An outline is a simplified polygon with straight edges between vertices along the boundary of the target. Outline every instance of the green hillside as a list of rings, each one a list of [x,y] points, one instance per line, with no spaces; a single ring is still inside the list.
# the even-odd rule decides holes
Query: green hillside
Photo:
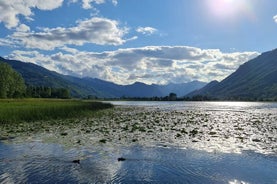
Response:
[[[99,93],[92,87],[82,83],[78,77],[75,81],[74,79],[76,78],[70,76],[65,76],[52,71],[50,71],[44,68],[34,64],[30,63],[26,63],[14,60],[7,60],[3,58],[0,57],[0,62],[4,62],[8,64],[15,70],[21,74],[24,79],[27,86],[45,86],[55,88],[65,88],[70,90],[72,96],[75,97],[84,97],[90,95],[99,96],[100,91]]]

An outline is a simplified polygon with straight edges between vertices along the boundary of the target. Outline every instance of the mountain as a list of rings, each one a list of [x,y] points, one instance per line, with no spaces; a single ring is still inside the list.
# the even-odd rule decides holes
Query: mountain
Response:
[[[158,85],[154,84],[150,85],[139,82],[136,82],[132,84],[128,85],[119,85],[111,82],[105,81],[95,78],[82,78],[81,81],[77,78],[72,79],[72,77],[68,76],[67,75],[68,80],[76,82],[83,83],[88,86],[93,86],[93,88],[100,92],[101,92],[102,96],[107,97],[113,98],[128,97],[155,97],[153,96],[161,97],[169,95],[169,93],[173,92],[177,94],[179,97],[184,96],[188,93],[196,89],[200,89],[202,87],[206,85],[206,83],[197,81],[190,82],[188,83],[178,84]]]
[[[24,79],[26,84],[28,85],[35,86],[45,86],[55,88],[66,88],[70,90],[72,96],[75,97],[83,97],[89,95],[87,94],[96,95],[94,96],[100,95],[93,87],[89,86],[87,86],[79,81],[79,78],[77,78],[69,76],[62,75],[52,71],[50,71],[40,66],[31,63],[27,63],[15,60],[7,60],[3,58],[0,57],[0,61],[9,64],[15,70],[21,74]]]
[[[198,81],[191,81],[193,82],[185,83],[175,84],[171,83],[166,85],[160,86],[158,86],[162,92],[163,93],[162,96],[165,96],[172,92],[176,93],[179,97],[184,96],[192,91],[196,89],[200,89],[208,83],[206,83]]]
[[[219,84],[219,82],[215,80],[213,81],[212,81],[206,85],[202,88],[199,89],[191,92],[186,95],[186,96],[191,97],[199,95],[206,96],[211,96],[210,92],[215,86]]]
[[[129,85],[120,85],[110,82],[102,80],[95,78],[81,78],[65,75],[63,75],[53,71],[50,71],[40,66],[31,63],[27,63],[15,60],[8,60],[0,57],[0,62],[4,62],[9,64],[14,69],[21,74],[24,79],[26,84],[32,86],[44,86],[56,88],[65,88],[69,89],[73,97],[86,97],[89,95],[96,96],[102,98],[119,98],[123,96],[128,97],[151,97],[156,96],[160,97],[165,96],[172,92],[177,94],[179,96],[183,96],[192,91],[202,87],[207,83],[196,81],[180,84],[156,85],[157,84],[148,85],[143,83],[137,82],[133,84]]]
[[[220,82],[213,82],[208,84],[203,88],[188,94],[188,96],[192,96],[199,95],[207,96],[215,98],[231,100],[276,100],[277,98],[277,49],[267,52],[266,52],[255,58],[245,63],[239,67],[236,71]]]

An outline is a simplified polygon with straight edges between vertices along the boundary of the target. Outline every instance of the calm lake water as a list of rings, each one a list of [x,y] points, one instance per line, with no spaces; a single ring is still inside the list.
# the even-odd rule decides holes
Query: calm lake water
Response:
[[[39,138],[34,137],[33,139],[19,142],[12,139],[0,141],[0,183],[220,183],[239,184],[244,183],[263,184],[277,184],[277,153],[275,152],[268,154],[257,153],[251,150],[244,150],[239,153],[229,153],[217,151],[208,152],[208,151],[160,144],[150,146],[134,144],[130,145],[120,145],[110,144],[78,146],[69,147],[56,143],[45,142]],[[111,102],[116,105],[131,106],[158,109],[162,111],[174,111],[191,110],[219,112],[232,112],[258,114],[264,115],[268,114],[272,116],[277,114],[277,103],[224,102]],[[272,138],[276,141],[277,134],[276,125],[272,131],[276,133]],[[127,159],[123,161],[117,161],[121,157]],[[78,159],[81,163],[72,163]],[[277,122],[270,122],[275,126]]]
[[[111,103],[115,105],[132,106],[136,106],[152,108],[158,108],[171,111],[172,110],[194,110],[215,111],[227,111],[256,112],[266,112],[277,113],[277,103],[275,102],[270,103],[264,102],[224,102],[226,101],[220,102],[185,102],[181,101],[173,102],[164,101],[166,102],[148,101],[112,101],[108,102]]]

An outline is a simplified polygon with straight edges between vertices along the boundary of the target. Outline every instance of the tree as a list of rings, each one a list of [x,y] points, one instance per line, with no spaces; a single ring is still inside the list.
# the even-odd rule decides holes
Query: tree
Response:
[[[170,93],[169,96],[169,100],[171,101],[175,101],[177,99],[177,95],[174,93]]]
[[[59,97],[63,99],[69,99],[70,97],[70,93],[68,89],[62,88],[58,90],[60,90],[60,96]]]
[[[13,70],[11,66],[5,63],[0,63],[0,98],[16,98],[21,97],[25,94],[26,90],[26,87],[23,79],[21,75],[14,70]]]
[[[51,98],[56,98],[69,99],[70,97],[70,91],[68,89],[64,88],[54,88],[53,87],[52,92]]]

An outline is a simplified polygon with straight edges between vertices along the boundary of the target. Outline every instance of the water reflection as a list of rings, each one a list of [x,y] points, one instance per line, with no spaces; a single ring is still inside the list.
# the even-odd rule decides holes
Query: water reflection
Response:
[[[242,181],[240,181],[236,179],[233,180],[228,182],[230,184],[249,184],[249,183]]]
[[[82,149],[65,149],[63,146],[55,144],[46,144],[38,142],[30,142],[32,143],[18,144],[0,144],[1,155],[0,158],[0,183],[89,183],[103,183],[111,180],[111,179],[120,166],[120,163],[114,162],[114,159],[109,156],[109,153],[104,150],[98,151],[100,150]],[[81,159],[80,164],[71,162],[76,159]]]
[[[61,145],[36,142],[22,144],[0,144],[1,155],[0,158],[0,183],[228,183],[232,184],[241,183],[277,183],[277,157],[263,155],[252,152],[244,152],[240,155],[236,154],[212,153],[188,149],[180,149],[177,147],[166,148],[158,147],[144,147],[140,146],[99,148],[89,147],[65,149]],[[72,159],[81,159],[80,164],[72,163]],[[122,162],[118,162],[117,158],[121,156],[127,159]],[[14,154],[7,154],[12,152]]]
[[[204,102],[200,102],[178,101],[171,101],[173,102],[163,101],[111,101],[108,103],[111,103],[115,105],[126,106],[131,106],[150,107],[163,109],[168,110],[185,110],[189,109],[200,110],[205,110],[212,111],[210,110],[227,111],[242,111],[251,112],[255,111],[255,112],[259,111],[264,112],[270,112],[277,113],[277,103],[275,102],[269,103],[271,102],[252,102],[232,101],[234,102],[226,101]]]

